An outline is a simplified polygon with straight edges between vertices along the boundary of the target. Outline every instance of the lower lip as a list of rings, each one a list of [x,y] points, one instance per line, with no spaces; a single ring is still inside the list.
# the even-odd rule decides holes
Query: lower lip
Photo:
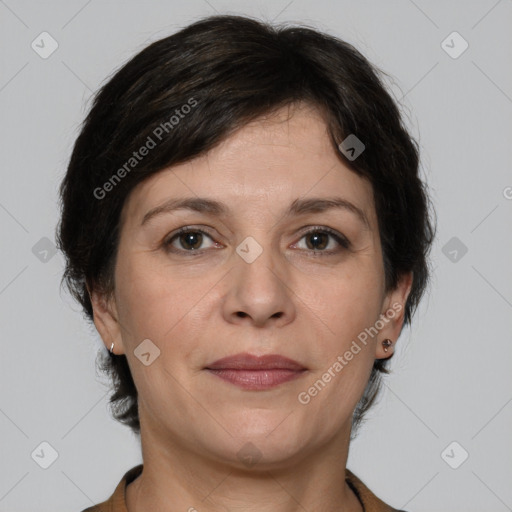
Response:
[[[303,375],[305,370],[299,371],[295,371],[283,369],[261,370],[240,370],[230,369],[220,370],[208,369],[208,371],[224,380],[233,384],[243,389],[250,390],[264,390],[272,388],[278,385],[295,379]]]

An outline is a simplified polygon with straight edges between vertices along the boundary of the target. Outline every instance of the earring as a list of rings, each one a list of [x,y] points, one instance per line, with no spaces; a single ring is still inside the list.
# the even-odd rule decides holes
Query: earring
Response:
[[[387,353],[390,346],[392,346],[392,341],[390,339],[386,339],[382,341],[382,344],[384,348],[383,350]]]
[[[109,351],[111,355],[114,355],[113,351],[114,343],[115,342],[112,342],[111,347]]]

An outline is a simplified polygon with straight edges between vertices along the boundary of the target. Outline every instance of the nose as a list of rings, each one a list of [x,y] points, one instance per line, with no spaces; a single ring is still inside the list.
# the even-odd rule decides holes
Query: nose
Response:
[[[265,248],[261,254],[249,264],[236,253],[232,254],[235,261],[234,266],[228,274],[229,289],[225,299],[223,312],[226,320],[231,323],[242,324],[250,324],[256,327],[263,327],[268,325],[283,326],[292,321],[296,314],[290,280],[287,269],[285,260],[272,252],[270,248]]]

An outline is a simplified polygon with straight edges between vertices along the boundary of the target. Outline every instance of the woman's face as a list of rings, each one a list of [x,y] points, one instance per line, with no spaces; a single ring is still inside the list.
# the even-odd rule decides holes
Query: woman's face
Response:
[[[389,357],[382,351],[381,340],[398,338],[409,281],[390,294],[385,294],[383,261],[371,185],[344,165],[330,144],[326,126],[317,111],[303,104],[288,120],[289,109],[280,110],[277,117],[261,119],[241,129],[207,155],[160,172],[135,188],[124,206],[115,278],[115,298],[105,310],[94,296],[95,322],[108,348],[113,340],[116,354],[125,353],[138,391],[142,432],[166,448],[186,450],[209,460],[243,464],[244,453],[269,464],[289,462],[348,440],[353,411],[364,390],[375,358]],[[207,369],[222,358],[240,354],[284,356],[297,362],[304,371],[298,372],[224,370],[220,375],[237,379],[234,383]],[[172,201],[195,200],[197,208],[172,209]],[[263,376],[257,389],[242,385],[256,375]],[[285,375],[293,379],[272,385],[266,380]],[[379,332],[372,337],[367,330],[377,325]],[[342,199],[348,206],[333,206]],[[175,234],[186,226],[188,234]]]

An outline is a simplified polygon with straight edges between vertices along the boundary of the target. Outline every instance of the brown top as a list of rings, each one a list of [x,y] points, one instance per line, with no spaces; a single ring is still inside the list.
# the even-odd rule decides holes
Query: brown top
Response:
[[[117,486],[114,492],[109,499],[101,503],[83,510],[82,512],[127,512],[125,497],[126,486],[141,474],[143,467],[143,463],[127,471]],[[346,469],[346,481],[358,498],[362,505],[364,512],[405,512],[393,508],[383,502],[372,493],[359,478],[354,475],[350,470]]]

